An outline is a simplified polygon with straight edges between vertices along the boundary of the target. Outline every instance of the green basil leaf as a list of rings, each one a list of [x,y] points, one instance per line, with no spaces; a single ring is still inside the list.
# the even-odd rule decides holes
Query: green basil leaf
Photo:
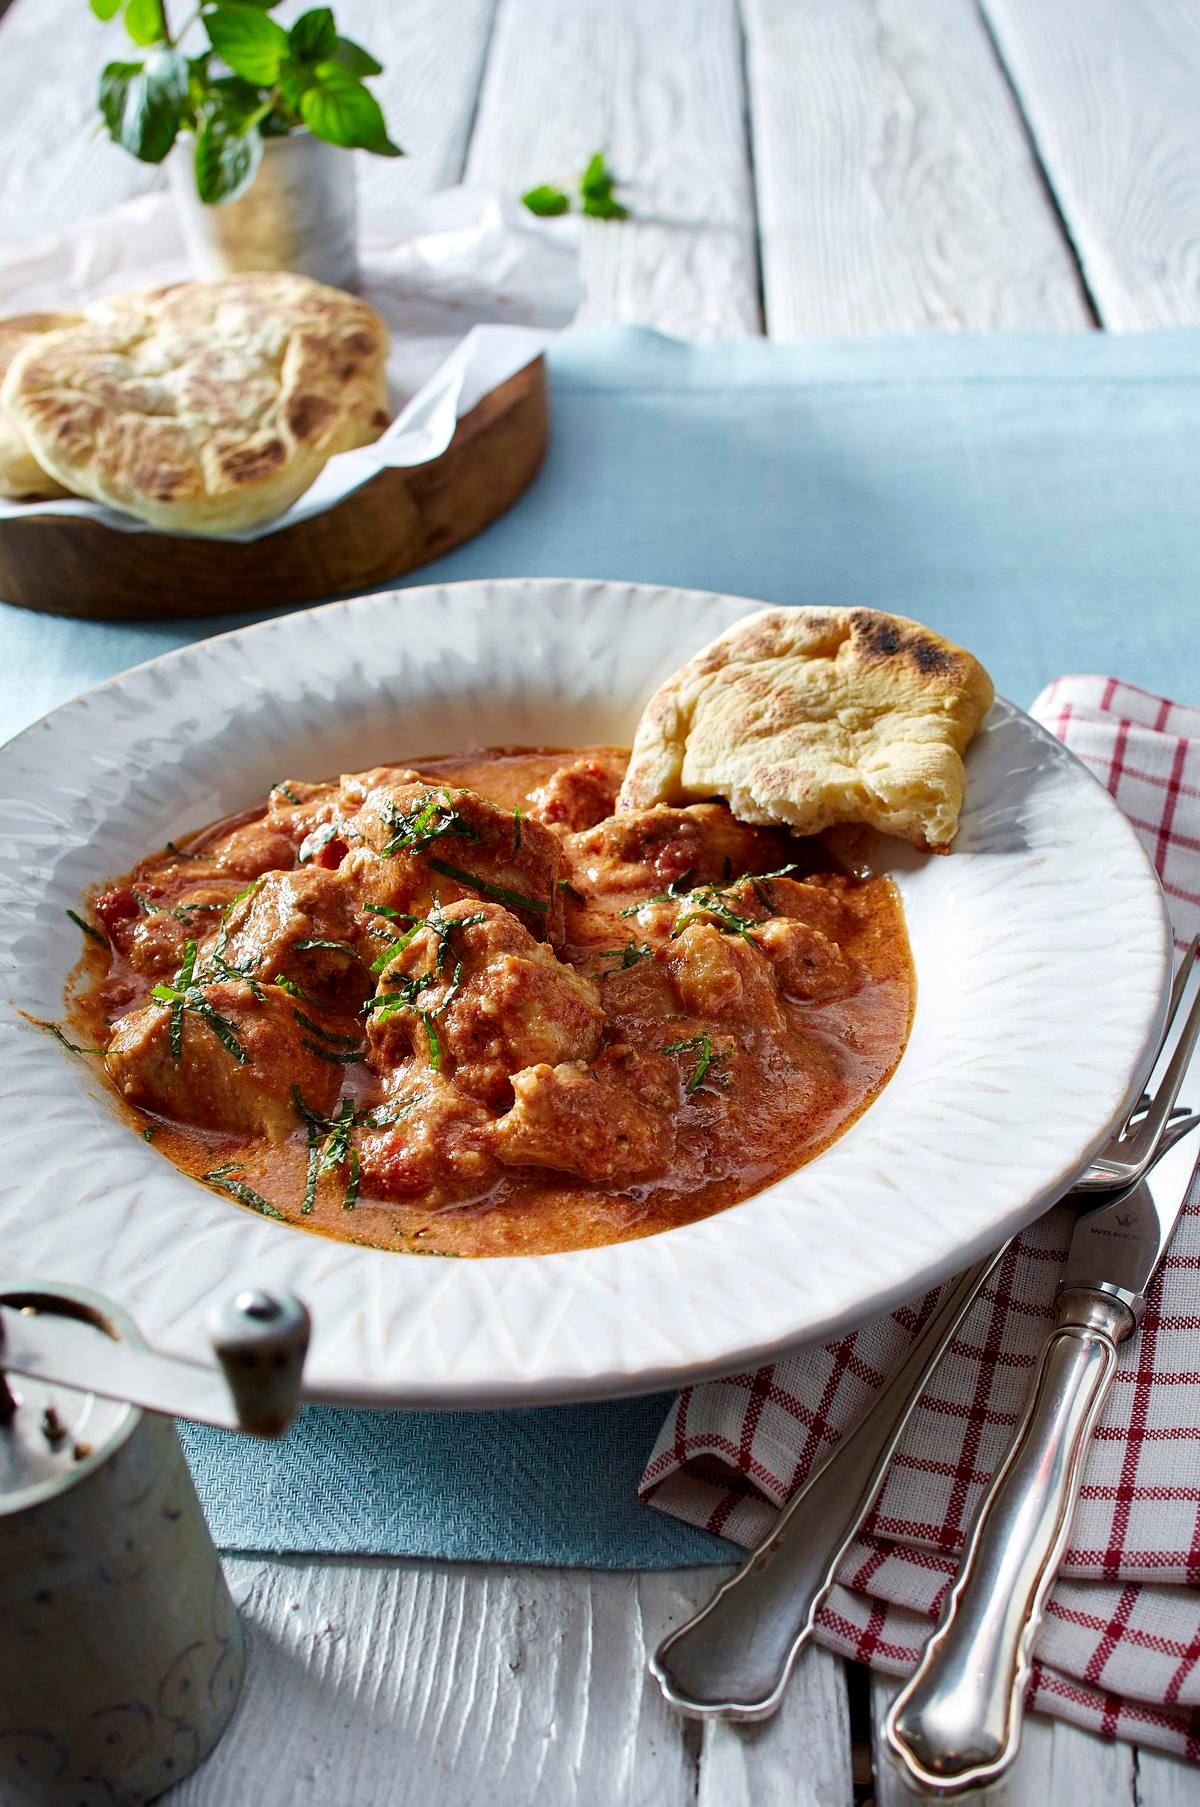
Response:
[[[541,217],[551,217],[567,213],[570,208],[570,200],[565,192],[551,185],[541,183],[528,191],[522,197],[523,204],[533,213]]]
[[[279,24],[265,16],[265,12],[244,1],[240,4],[220,4],[204,15],[204,23],[213,49],[236,75],[259,85],[270,86],[277,80],[281,64],[289,49],[288,35]]]
[[[584,199],[604,200],[610,197],[616,184],[615,179],[608,167],[603,152],[597,152],[592,155],[585,169],[580,183],[581,193]]]
[[[195,153],[195,178],[199,197],[206,204],[213,205],[233,200],[246,191],[255,178],[262,157],[262,137],[256,128],[239,132],[234,124],[218,114],[209,118],[197,134]]]
[[[364,149],[385,156],[398,156],[404,154],[388,137],[384,117],[378,102],[358,78],[336,63],[325,61],[317,65],[312,86],[302,95],[300,110],[303,121],[316,136],[343,147]]]
[[[628,208],[610,196],[585,196],[582,202],[582,211],[585,216],[609,220],[625,220],[628,216]]]
[[[289,35],[290,56],[295,62],[316,63],[333,57],[337,49],[338,39],[332,11],[327,7],[319,7],[304,13],[291,28]]]
[[[189,62],[177,49],[163,45],[152,50],[144,63],[147,80],[152,89],[165,100],[173,101],[181,107],[186,104],[189,92]]]
[[[160,0],[126,0],[124,18],[125,27],[134,43],[141,48],[165,42],[167,34]]]
[[[239,76],[220,77],[208,84],[208,92],[205,98],[204,112],[208,119],[219,119],[223,127],[232,132],[241,131],[255,114],[261,114],[267,103],[258,87]]]
[[[312,65],[298,65],[290,62],[284,64],[280,73],[279,88],[282,107],[295,124],[300,121],[302,96],[316,79]]]
[[[182,68],[182,92],[186,95],[187,69],[185,60],[172,51],[158,51],[145,64],[109,63],[101,73],[98,98],[100,110],[112,138],[142,161],[160,163],[172,147],[183,120],[179,72]]]
[[[102,69],[98,85],[97,104],[111,137],[117,142],[121,142],[122,126],[129,85],[134,79],[143,76],[142,63],[111,62]]]
[[[338,37],[336,47],[331,54],[332,60],[359,78],[382,74],[382,65],[367,51],[354,41],[343,37]]]
[[[105,21],[112,19],[120,8],[123,0],[90,0],[91,10],[98,19]]]

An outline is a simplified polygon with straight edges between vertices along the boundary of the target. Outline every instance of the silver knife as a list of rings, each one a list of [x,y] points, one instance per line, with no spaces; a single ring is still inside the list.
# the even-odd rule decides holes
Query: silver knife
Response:
[[[1031,1400],[1008,1454],[985,1493],[969,1532],[962,1567],[917,1669],[894,1701],[884,1726],[888,1749],[909,1784],[928,1796],[946,1798],[996,1781],[1010,1767],[1019,1749],[1025,1688],[1046,1599],[1066,1547],[1091,1434],[1112,1384],[1119,1344],[1134,1334],[1145,1310],[1147,1290],[1174,1232],[1200,1153],[1200,1124],[1183,1135],[1142,1181],[1116,1198],[1078,1217],[1056,1299],[1056,1323],[1045,1342]]]

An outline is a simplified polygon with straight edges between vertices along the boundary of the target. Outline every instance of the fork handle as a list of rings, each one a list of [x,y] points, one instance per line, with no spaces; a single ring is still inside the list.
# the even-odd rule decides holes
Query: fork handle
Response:
[[[888,1749],[910,1784],[928,1795],[945,1798],[991,1782],[1003,1775],[1017,1756],[1033,1642],[1068,1539],[1090,1435],[1110,1388],[1117,1361],[1117,1345],[1136,1328],[1133,1313],[1118,1298],[1091,1288],[1074,1288],[1060,1294],[1057,1324],[1045,1343],[1031,1401],[1006,1458],[983,1497],[968,1535],[964,1560],[938,1626],[910,1680],[894,1701],[884,1726]]]

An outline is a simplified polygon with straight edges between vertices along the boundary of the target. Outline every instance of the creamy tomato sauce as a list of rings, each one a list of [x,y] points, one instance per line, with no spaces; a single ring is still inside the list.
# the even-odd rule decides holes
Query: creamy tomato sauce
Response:
[[[108,945],[90,945],[69,1013],[80,1039],[105,1049],[104,1069],[136,1125],[165,1157],[236,1204],[335,1237],[410,1253],[482,1256],[581,1248],[654,1233],[719,1211],[795,1169],[845,1129],[889,1078],[907,1037],[915,990],[902,912],[891,881],[843,874],[822,842],[739,824],[722,803],[613,814],[626,751],[595,747],[581,751],[493,750],[381,768],[323,784],[286,780],[259,807],[169,846],[91,899],[91,918]]]

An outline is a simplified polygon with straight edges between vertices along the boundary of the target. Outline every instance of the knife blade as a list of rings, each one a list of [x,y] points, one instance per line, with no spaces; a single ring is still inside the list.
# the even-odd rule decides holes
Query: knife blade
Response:
[[[1200,1147],[1200,1124],[1181,1136],[1140,1183],[1078,1217],[1056,1298],[1056,1322],[1043,1347],[1032,1397],[1015,1439],[977,1508],[959,1574],[916,1671],[894,1701],[884,1724],[887,1747],[909,1783],[927,1796],[944,1799],[993,1782],[1005,1774],[1017,1755],[1034,1640],[1068,1539],[1089,1440],[1112,1383],[1119,1344],[1137,1332],[1153,1275],[1166,1252],[1189,1190]]]

